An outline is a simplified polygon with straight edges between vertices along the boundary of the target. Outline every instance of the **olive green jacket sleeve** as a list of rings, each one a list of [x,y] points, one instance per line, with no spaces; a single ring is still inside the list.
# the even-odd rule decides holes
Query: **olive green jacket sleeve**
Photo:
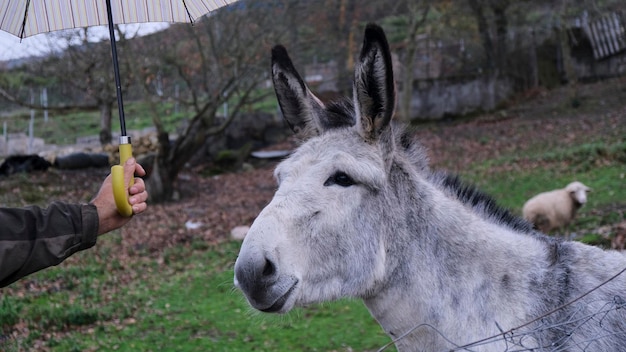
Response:
[[[70,204],[59,202],[53,202],[45,209],[35,206],[20,208],[0,208],[0,287],[6,286],[25,276],[50,266],[57,265],[74,253],[94,246],[96,242],[98,229],[98,218],[96,206],[88,204]]]

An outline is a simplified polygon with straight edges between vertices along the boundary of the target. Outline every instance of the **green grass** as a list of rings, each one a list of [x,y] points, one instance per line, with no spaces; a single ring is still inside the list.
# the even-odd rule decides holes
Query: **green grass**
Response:
[[[626,205],[620,195],[626,194],[626,172],[623,165],[617,165],[595,168],[580,172],[560,172],[553,170],[546,170],[530,172],[518,172],[488,176],[483,175],[479,176],[473,175],[468,177],[482,190],[491,195],[503,206],[509,208],[516,214],[521,215],[521,209],[525,201],[534,195],[547,190],[561,188],[575,180],[581,181],[593,190],[588,197],[588,202],[579,212],[573,223],[574,228],[586,229],[616,222],[623,216],[618,207],[615,211],[597,212],[598,209],[609,208],[620,205],[622,213]]]
[[[578,145],[570,146],[566,148],[549,148],[540,144],[527,151],[513,155],[506,155],[502,157],[488,161],[480,165],[476,165],[475,169],[489,172],[492,168],[509,164],[514,164],[524,161],[532,161],[545,164],[551,163],[556,164],[561,163],[565,165],[559,168],[569,173],[576,172],[583,172],[611,163],[626,164],[626,141],[621,140],[615,141],[597,140]]]
[[[44,122],[43,111],[35,112],[34,137],[43,138],[46,144],[68,145],[76,143],[76,137],[96,136],[100,133],[100,113],[97,109],[92,111],[85,111],[62,113],[50,111],[48,121]],[[171,133],[177,131],[187,119],[193,115],[182,107],[177,111],[173,103],[168,102],[151,105],[143,101],[125,101],[124,106],[125,123],[127,130],[141,130],[153,127],[152,116],[152,109],[155,108],[165,129]],[[265,88],[254,91],[252,97],[258,101],[243,108],[243,111],[257,111],[272,113],[277,112],[278,106],[272,89]],[[26,109],[15,110],[11,116],[0,118],[0,123],[7,122],[7,133],[21,133],[28,135],[30,119],[30,110]],[[117,107],[113,105],[111,129],[114,133],[120,131],[120,125]],[[220,108],[218,114],[223,113]]]
[[[47,344],[51,351],[91,350],[108,351],[149,351],[160,350],[185,351],[339,351],[376,349],[389,341],[387,337],[369,314],[361,302],[344,300],[295,311],[285,316],[269,315],[253,312],[241,294],[234,290],[232,265],[241,243],[230,242],[205,250],[192,250],[193,245],[177,247],[176,265],[158,265],[155,260],[140,261],[130,270],[145,273],[131,282],[117,286],[115,279],[122,271],[108,270],[109,265],[103,263],[102,250],[116,246],[114,238],[110,238],[93,249],[96,253],[85,252],[78,254],[81,265],[64,265],[46,270],[32,276],[28,280],[58,282],[65,286],[61,290],[20,299],[9,297],[0,302],[0,317],[11,325],[18,319],[27,323],[32,333],[21,342],[22,346],[30,344],[41,337],[40,331],[48,332]],[[113,285],[115,293],[114,299],[103,297]],[[11,351],[17,342],[12,340],[1,349]]]
[[[22,310],[24,303],[19,299],[14,297],[8,296],[3,296],[0,301],[0,328],[5,328],[13,325],[18,323],[20,319]]]
[[[579,181],[590,187],[592,191],[588,196],[588,202],[580,209],[570,227],[583,235],[582,242],[605,245],[607,241],[600,241],[594,232],[597,227],[609,224],[615,224],[625,220],[626,204],[623,197],[626,192],[626,142],[607,144],[596,142],[562,149],[550,150],[532,156],[516,157],[506,156],[477,165],[466,172],[465,177],[487,193],[493,196],[499,204],[520,215],[524,202],[534,195],[547,190],[562,188],[570,182]],[[521,160],[530,161],[543,166],[525,169],[521,167],[494,172],[493,170],[504,165],[514,165]]]
[[[99,135],[100,129],[100,111],[88,111],[73,112],[61,114],[50,111],[48,121],[44,123],[43,113],[38,111],[35,116],[34,131],[34,136],[43,139],[48,144],[66,145],[76,143],[76,137]],[[125,121],[127,130],[141,130],[153,126],[150,108],[146,102],[125,102]],[[169,131],[175,131],[183,120],[189,116],[182,111],[177,113],[174,110],[173,104],[156,104],[157,111],[160,115],[165,128]],[[29,111],[21,110],[12,116],[0,119],[0,121],[7,121],[7,133],[21,133],[28,134],[30,115]],[[111,126],[112,132],[120,132],[119,114],[116,107],[114,106]]]
[[[44,123],[42,112],[36,112],[34,124],[34,137],[43,138],[47,144],[75,144],[77,136],[98,135],[100,127],[99,118],[99,113],[95,111],[93,112],[76,112],[65,114],[57,114],[50,111],[48,121]],[[30,114],[26,113],[21,113],[8,118],[0,119],[7,122],[7,133],[22,133],[28,135],[29,128]]]

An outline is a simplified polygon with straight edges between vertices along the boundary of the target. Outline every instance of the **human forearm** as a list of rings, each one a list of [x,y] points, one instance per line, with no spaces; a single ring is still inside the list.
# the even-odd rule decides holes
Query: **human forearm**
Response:
[[[91,247],[95,244],[98,230],[98,219],[96,207],[92,205],[78,205],[54,202],[48,208],[30,207],[10,209],[0,209],[0,287],[3,287],[27,275],[47,267],[59,264],[65,259],[74,253]]]

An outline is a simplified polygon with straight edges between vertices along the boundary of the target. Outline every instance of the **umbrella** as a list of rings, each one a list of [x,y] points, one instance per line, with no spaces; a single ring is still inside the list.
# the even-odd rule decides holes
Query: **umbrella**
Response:
[[[126,134],[125,120],[118,62],[114,31],[114,24],[142,23],[147,22],[188,22],[192,23],[198,18],[210,12],[238,0],[175,0],[161,1],[139,0],[81,0],[77,1],[67,0],[0,0],[0,29],[22,38],[37,34],[65,29],[78,28],[101,25],[108,25],[110,39],[121,130],[120,141],[120,165],[112,166],[113,191],[118,211],[125,216],[132,216],[132,210],[127,198],[127,192],[123,178],[123,163],[132,156],[131,138]]]

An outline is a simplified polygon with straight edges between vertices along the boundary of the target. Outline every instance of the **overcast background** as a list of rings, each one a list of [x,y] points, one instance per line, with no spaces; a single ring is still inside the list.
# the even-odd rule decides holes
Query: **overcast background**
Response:
[[[0,30],[0,61],[3,61],[37,55],[42,55],[48,53],[52,50],[62,49],[59,45],[54,36],[46,33],[28,37],[21,40],[17,37],[9,33]],[[123,31],[138,31],[138,35],[145,35],[168,27],[169,23],[143,23],[137,24],[120,25]],[[94,41],[102,40],[104,38],[108,38],[108,30],[106,26],[93,27]]]

